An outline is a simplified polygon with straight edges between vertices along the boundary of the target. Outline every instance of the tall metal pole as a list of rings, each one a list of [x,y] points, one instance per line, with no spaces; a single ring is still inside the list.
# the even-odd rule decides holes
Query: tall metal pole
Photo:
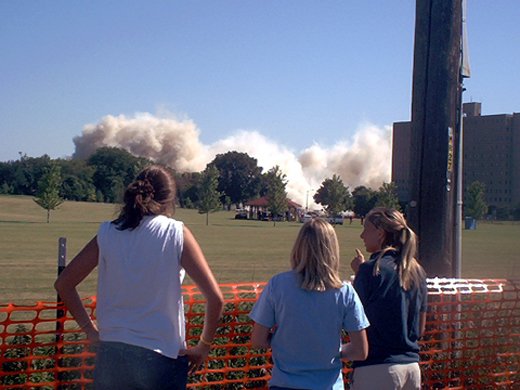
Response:
[[[463,210],[463,199],[464,195],[463,184],[463,163],[464,147],[463,143],[464,139],[464,118],[463,105],[464,79],[466,77],[470,77],[469,52],[467,38],[466,22],[467,8],[467,4],[466,0],[462,0],[462,13],[461,34],[459,74],[459,96],[458,115],[457,132],[458,136],[456,137],[458,154],[457,152],[456,171],[457,180],[456,183],[456,194],[457,198],[455,214],[454,233],[454,250],[453,273],[453,277],[457,278],[461,278],[462,274],[462,242]]]
[[[456,205],[454,225],[454,246],[453,273],[453,278],[461,278],[462,274],[462,234],[463,188],[463,117],[464,119],[463,111],[462,94],[464,89],[463,86],[463,79],[461,75],[460,89],[459,120],[456,140],[458,145],[457,145],[456,178]]]

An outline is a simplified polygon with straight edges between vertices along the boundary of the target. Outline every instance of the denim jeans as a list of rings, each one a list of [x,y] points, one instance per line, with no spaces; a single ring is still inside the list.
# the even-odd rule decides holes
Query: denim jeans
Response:
[[[135,389],[172,390],[186,389],[188,369],[188,357],[180,356],[175,360],[148,349],[119,342],[105,342],[99,342],[94,373],[94,389],[99,390]]]

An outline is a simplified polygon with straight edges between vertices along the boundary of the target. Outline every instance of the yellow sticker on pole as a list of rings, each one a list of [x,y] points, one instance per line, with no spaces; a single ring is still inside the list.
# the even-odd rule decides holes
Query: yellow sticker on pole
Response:
[[[453,171],[454,152],[453,139],[453,129],[450,127],[448,127],[448,144],[447,165],[447,172],[450,173]]]

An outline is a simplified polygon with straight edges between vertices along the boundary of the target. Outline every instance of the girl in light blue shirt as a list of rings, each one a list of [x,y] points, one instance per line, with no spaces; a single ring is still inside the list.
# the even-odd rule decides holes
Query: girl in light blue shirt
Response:
[[[274,276],[268,283],[249,315],[255,322],[252,334],[252,345],[258,348],[272,348],[273,364],[272,377],[269,383],[270,389],[310,389],[315,390],[344,389],[342,373],[342,360],[364,360],[368,352],[368,345],[365,331],[369,324],[357,294],[350,284],[342,282],[339,275],[340,261],[338,240],[334,228],[323,219],[313,219],[302,226],[291,252],[291,270]],[[342,331],[349,332],[350,342],[342,345]]]

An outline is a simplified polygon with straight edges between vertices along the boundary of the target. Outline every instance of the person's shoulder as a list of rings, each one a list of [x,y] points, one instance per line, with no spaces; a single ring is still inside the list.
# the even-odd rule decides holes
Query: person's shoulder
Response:
[[[268,283],[270,285],[274,288],[276,288],[282,286],[286,286],[290,284],[294,284],[296,281],[296,273],[293,271],[286,271],[279,273],[271,277]]]
[[[98,246],[101,247],[105,245],[109,245],[113,240],[114,236],[120,231],[117,229],[117,225],[110,221],[105,221],[100,223],[96,234]]]
[[[386,252],[379,258],[378,262],[380,270],[381,269],[385,269],[388,271],[395,271],[396,262],[400,256],[399,252],[392,250],[390,250]]]
[[[183,222],[175,219],[175,218],[164,215],[156,215],[152,217],[151,218],[151,222],[154,224],[158,224],[162,226],[168,226],[177,228],[181,228],[185,225],[184,224]]]
[[[111,221],[104,221],[100,223],[98,230],[98,234],[101,233],[103,233],[109,230],[118,228],[117,227],[117,225]]]
[[[175,218],[160,214],[156,215],[150,216],[147,217],[153,220],[153,221],[165,223],[170,223],[177,222],[177,220]]]
[[[294,279],[295,275],[293,271],[283,271],[285,272],[281,272],[272,276],[270,280],[273,281],[281,281],[285,280]]]
[[[163,216],[170,225],[175,227],[178,228],[182,228],[184,227],[184,223],[183,222],[172,217]]]
[[[420,280],[419,285],[420,289],[424,291],[427,295],[428,289],[428,280],[427,275],[424,271],[419,277]]]
[[[353,285],[350,283],[345,281],[339,289],[339,292],[346,297],[348,297],[356,293]]]
[[[374,268],[376,261],[377,257],[371,257],[370,259],[360,264],[358,273],[359,272],[369,272]]]
[[[400,253],[398,251],[394,250],[387,250],[386,253],[385,251],[381,257],[381,259],[383,259],[387,261],[395,261],[400,255]]]
[[[339,290],[348,290],[352,288],[353,290],[353,286],[351,282],[349,281],[344,280],[343,282],[342,280],[342,284]]]

